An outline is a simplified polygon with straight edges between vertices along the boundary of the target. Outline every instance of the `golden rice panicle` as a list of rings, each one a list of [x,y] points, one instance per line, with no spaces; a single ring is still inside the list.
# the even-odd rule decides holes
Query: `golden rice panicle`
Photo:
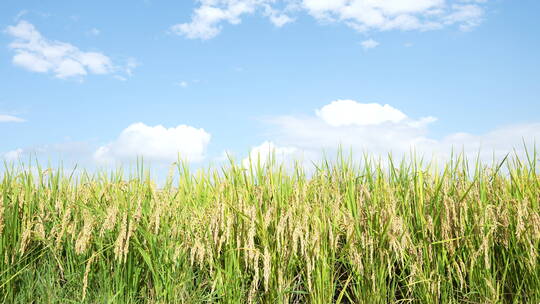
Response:
[[[30,241],[30,239],[32,235],[32,229],[31,227],[32,223],[31,222],[27,220],[23,220],[23,226],[22,224],[23,230],[21,236],[20,246],[19,248],[19,252],[22,256],[25,252],[26,248]]]
[[[122,220],[118,236],[117,236],[114,249],[115,259],[119,261],[123,261],[124,255],[125,257],[124,251],[127,234],[128,228],[128,212],[126,211],[125,210]]]
[[[43,221],[42,216],[36,216],[35,219],[36,219],[33,225],[34,225],[33,232],[34,237],[42,241],[44,241],[46,238],[45,227]]]
[[[83,278],[82,297],[81,301],[85,302],[84,301],[86,297],[86,295],[88,284],[88,278],[90,273],[91,267],[92,264],[97,255],[97,253],[93,253],[86,263],[85,270]]]
[[[532,233],[532,239],[537,242],[540,241],[540,213],[538,212],[530,212],[529,215],[529,229]]]
[[[125,221],[129,223],[126,224],[125,237],[116,245],[122,246],[122,248],[118,250],[121,251],[121,260],[125,262],[127,258],[129,251],[130,240],[142,216],[142,199],[138,199],[136,208],[134,213],[131,218],[127,218],[129,210],[126,212],[126,216]],[[124,228],[124,224],[122,228]]]
[[[100,235],[103,236],[104,232],[112,231],[116,224],[117,218],[119,211],[118,205],[114,203],[110,203],[106,211],[106,216],[100,231]]]
[[[94,226],[95,221],[93,216],[90,212],[84,211],[84,223],[82,228],[77,237],[75,244],[75,250],[77,254],[81,254],[85,252],[87,248],[90,243]]]
[[[259,284],[259,275],[258,268],[256,268],[251,284],[248,295],[247,303],[254,303],[258,288]]]
[[[196,263],[196,264],[200,266],[204,265],[205,258],[207,255],[207,251],[205,247],[203,242],[200,237],[196,236],[193,244],[190,250],[190,261],[192,265]]]
[[[61,248],[63,238],[67,227],[70,221],[71,213],[71,209],[69,208],[64,210],[63,209],[63,213],[60,226],[60,229],[55,229],[56,233],[55,247],[57,250]]]
[[[256,225],[255,220],[256,222],[256,214],[255,207],[251,205],[245,212],[248,217],[248,224],[247,222],[248,228],[246,235],[245,233],[244,246],[247,249],[243,252],[245,253],[245,257],[244,261],[246,265],[249,265],[249,262],[254,260],[256,258],[255,249]]]
[[[264,247],[263,262],[263,267],[264,287],[265,291],[268,292],[269,290],[269,285],[271,269],[271,255],[267,246]]]
[[[4,225],[4,214],[5,210],[4,203],[4,198],[2,193],[0,191],[0,237],[2,236]]]
[[[349,260],[354,269],[359,275],[363,275],[364,269],[363,263],[362,260],[362,256],[359,252],[358,247],[357,245],[351,245],[349,251]]]
[[[162,215],[164,212],[164,205],[163,198],[160,197],[159,192],[152,190],[155,192],[152,196],[152,202],[153,212],[150,223],[150,227],[153,227],[153,233],[158,236],[160,229],[161,219]]]

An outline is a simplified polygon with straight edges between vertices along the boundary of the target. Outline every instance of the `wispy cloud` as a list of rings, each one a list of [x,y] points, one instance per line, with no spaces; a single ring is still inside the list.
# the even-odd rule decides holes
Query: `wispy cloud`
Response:
[[[31,146],[18,148],[4,153],[0,153],[0,159],[4,159],[8,161],[12,161],[23,160],[31,158],[52,160],[53,159],[72,164],[90,164],[91,154],[93,151],[91,143],[86,141],[67,141],[65,142]]]
[[[27,14],[28,14],[28,10],[22,10],[18,12],[14,18],[15,23],[16,22],[20,20],[21,18]]]
[[[100,30],[96,28],[93,28],[89,30],[88,33],[89,35],[96,36],[100,35],[101,31]]]
[[[177,83],[177,85],[183,88],[187,88],[189,85],[187,81],[181,81]]]
[[[17,149],[13,150],[12,150],[2,154],[2,158],[7,161],[10,162],[14,162],[20,159],[24,152],[24,150],[20,148]]]
[[[27,121],[23,119],[15,116],[3,114],[0,114],[0,123],[5,122],[24,122]]]
[[[69,78],[81,78],[89,74],[99,74],[97,75],[124,73],[131,74],[132,67],[121,67],[113,64],[112,60],[107,56],[99,52],[85,52],[70,43],[63,42],[46,39],[32,24],[23,20],[16,25],[7,27],[6,33],[15,38],[13,42],[9,44],[9,48],[16,52],[12,60],[14,64],[33,72],[44,73],[53,73],[55,77],[64,79]]]
[[[294,14],[307,13],[316,19],[325,23],[340,22],[360,32],[398,30],[416,30],[420,31],[433,30],[455,25],[462,30],[469,30],[483,21],[485,1],[443,0],[415,0],[381,1],[352,0],[348,1],[334,0],[198,0],[200,4],[194,11],[190,22],[175,24],[170,28],[172,32],[192,39],[212,39],[222,31],[224,24],[236,25],[241,23],[244,16],[258,13],[267,18],[277,27],[281,27],[295,20]]]
[[[429,127],[437,119],[431,116],[415,119],[408,116],[402,111],[391,106],[374,103],[362,103],[351,100],[337,100],[326,105],[315,111],[315,115],[309,116],[283,116],[275,117],[266,121],[270,125],[268,141],[275,147],[286,147],[290,157],[297,155],[301,152],[313,158],[321,157],[322,150],[328,152],[335,151],[339,145],[360,153],[364,151],[377,155],[384,155],[390,152],[400,155],[406,155],[413,149],[418,153],[442,159],[449,159],[452,149],[463,151],[470,157],[476,157],[477,153],[481,152],[481,158],[487,161],[491,161],[493,156],[500,158],[514,149],[519,153],[523,152],[522,138],[526,143],[531,143],[540,138],[540,123],[517,124],[500,127],[483,134],[475,134],[464,132],[453,132],[439,138],[429,137]],[[263,152],[269,149],[255,149],[252,151]]]

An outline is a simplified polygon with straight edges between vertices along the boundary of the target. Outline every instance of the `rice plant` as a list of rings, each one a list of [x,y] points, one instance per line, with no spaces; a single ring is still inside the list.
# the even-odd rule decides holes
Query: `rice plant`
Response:
[[[142,168],[132,175],[124,177],[121,172],[91,174],[40,168],[33,170],[6,165],[0,184],[0,300],[4,303],[540,303],[540,179],[537,165],[539,161],[535,150],[522,160],[515,155],[489,166],[456,155],[440,169],[413,158],[396,162],[390,156],[383,164],[366,157],[358,164],[345,157],[318,163],[310,174],[299,163],[290,170],[274,162],[255,162],[247,169],[233,162],[224,167],[190,172],[188,165],[178,162],[175,176],[159,187]]]

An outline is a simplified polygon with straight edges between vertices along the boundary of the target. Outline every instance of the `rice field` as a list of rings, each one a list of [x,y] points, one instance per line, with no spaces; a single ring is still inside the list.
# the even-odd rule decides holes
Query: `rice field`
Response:
[[[382,163],[367,157],[357,164],[342,156],[332,161],[320,161],[309,174],[300,164],[289,170],[273,162],[252,164],[248,170],[233,162],[224,167],[190,172],[189,167],[179,162],[172,177],[159,187],[142,167],[125,177],[121,172],[73,175],[70,170],[28,169],[7,164],[0,182],[0,302],[5,303],[540,303],[540,180],[537,155],[535,150],[523,158],[513,155],[487,166],[457,155],[441,167],[412,158],[397,162],[390,157]]]

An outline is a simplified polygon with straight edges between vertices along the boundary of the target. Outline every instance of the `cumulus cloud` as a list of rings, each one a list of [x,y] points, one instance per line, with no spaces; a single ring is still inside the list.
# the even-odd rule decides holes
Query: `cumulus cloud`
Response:
[[[422,31],[439,29],[448,26],[456,25],[462,30],[469,30],[483,21],[485,1],[441,0],[386,0],[382,1],[364,0],[199,0],[200,5],[193,11],[191,22],[176,24],[171,27],[172,32],[193,39],[210,39],[218,35],[221,31],[224,23],[235,24],[241,23],[243,16],[254,14],[259,11],[275,25],[280,27],[295,20],[292,14],[304,12],[318,20],[326,23],[333,22],[340,22],[360,32],[372,31],[403,30],[418,30]]]
[[[243,166],[248,167],[250,166],[250,162],[254,165],[258,164],[264,165],[272,158],[278,163],[292,156],[298,156],[300,150],[294,147],[276,146],[273,142],[265,141],[261,145],[253,147],[250,151],[248,157],[244,158],[242,162]]]
[[[16,51],[12,61],[15,65],[22,67],[30,71],[42,73],[52,73],[59,78],[83,77],[89,74],[113,74],[121,71],[124,69],[114,65],[109,57],[99,52],[85,52],[70,43],[55,41],[47,39],[29,22],[22,20],[16,26],[7,26],[6,33],[14,38],[13,42],[9,44],[9,48]]]
[[[365,104],[350,100],[338,100],[324,106],[320,109],[316,110],[316,115],[331,126],[360,125],[374,125],[386,122],[400,122],[407,118],[407,116],[399,110],[387,104],[383,106],[376,103]]]
[[[177,24],[171,27],[172,31],[177,34],[184,35],[188,38],[192,38],[209,39],[214,37],[221,32],[221,22],[227,22],[231,24],[239,24],[241,21],[240,16],[249,13],[253,13],[257,5],[255,1],[221,1],[203,0],[200,7],[195,10],[192,17],[192,21],[188,23]]]
[[[437,119],[430,116],[417,119],[411,118],[401,111],[389,105],[382,105],[374,103],[362,103],[351,100],[338,100],[315,110],[315,115],[303,117],[293,116],[281,116],[266,120],[270,125],[270,139],[274,145],[287,147],[303,153],[313,158],[320,157],[322,151],[333,152],[339,146],[355,151],[357,155],[366,152],[375,155],[384,155],[391,152],[397,155],[405,155],[412,151],[430,157],[448,159],[453,148],[457,152],[462,152],[471,157],[475,157],[479,151],[481,158],[488,161],[495,157],[500,158],[515,149],[519,153],[523,153],[523,140],[530,145],[540,137],[540,123],[535,123],[511,125],[498,128],[484,134],[474,134],[463,132],[454,132],[440,138],[429,137],[429,125]]]
[[[0,114],[0,123],[5,122],[25,122],[25,120],[21,118],[15,116],[3,114]]]
[[[277,27],[281,27],[289,23],[294,22],[295,19],[288,15],[284,13],[284,12],[274,8],[267,4],[265,4],[264,7],[264,15],[268,17],[272,24]]]
[[[287,13],[293,5],[293,1],[257,0],[200,0],[200,6],[195,9],[190,22],[172,25],[170,29],[173,33],[184,36],[191,39],[210,39],[215,37],[222,31],[223,23],[227,23],[235,25],[240,24],[244,15],[250,15],[259,11],[262,15],[269,19],[272,24],[277,27],[281,27],[296,20]],[[284,2],[285,6],[279,7],[277,2]]]
[[[212,136],[204,130],[185,125],[169,128],[160,125],[154,126],[148,126],[142,123],[136,123],[129,126],[121,132],[118,138],[112,142],[97,149],[94,154],[94,159],[100,163],[110,163],[120,161],[136,159],[136,157],[142,157],[148,160],[173,162],[177,160],[178,156],[189,161],[197,162],[202,161],[205,157],[206,149]]]
[[[367,50],[375,48],[378,46],[379,46],[380,43],[372,39],[367,39],[369,40],[365,40],[360,43],[364,50]]]

